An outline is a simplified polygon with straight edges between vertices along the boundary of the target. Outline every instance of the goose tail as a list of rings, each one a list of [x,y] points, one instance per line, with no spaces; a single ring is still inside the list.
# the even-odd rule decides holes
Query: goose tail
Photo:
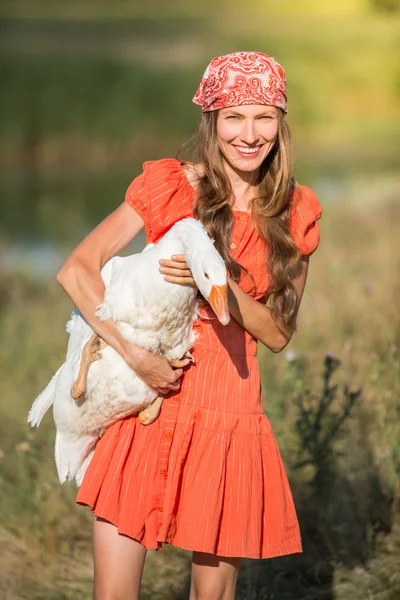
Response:
[[[28,415],[28,421],[32,427],[36,426],[37,427],[39,426],[45,414],[53,403],[55,395],[56,383],[60,372],[62,368],[61,366],[44,389],[35,400],[32,406]]]
[[[76,475],[76,483],[78,487],[81,485],[84,476],[87,468],[92,458],[94,453],[94,449],[93,449],[86,458],[83,462],[82,465]]]
[[[78,486],[82,480],[84,473],[91,459],[98,436],[89,434],[80,436],[79,437],[71,433],[61,432],[57,431],[55,445],[55,458],[58,475],[61,484],[67,480],[71,480],[76,477],[78,483],[78,473],[80,480]]]

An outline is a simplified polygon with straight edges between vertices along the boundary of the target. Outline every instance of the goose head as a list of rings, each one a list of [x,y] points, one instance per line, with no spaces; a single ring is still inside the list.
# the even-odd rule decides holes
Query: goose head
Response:
[[[174,232],[180,240],[182,244],[186,261],[192,273],[193,278],[200,292],[210,305],[221,324],[225,325],[229,323],[230,317],[228,302],[227,269],[224,262],[214,245],[214,241],[208,235],[202,224],[198,220],[191,218],[186,218],[178,222],[173,226]]]

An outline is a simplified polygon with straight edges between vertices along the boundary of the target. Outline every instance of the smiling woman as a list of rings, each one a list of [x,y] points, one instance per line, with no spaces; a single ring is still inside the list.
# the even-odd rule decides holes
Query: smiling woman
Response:
[[[233,599],[241,558],[265,558],[301,552],[300,531],[287,478],[271,426],[263,409],[257,351],[259,340],[273,352],[283,350],[295,329],[297,313],[306,282],[309,256],[320,242],[317,221],[322,211],[313,192],[295,182],[292,175],[289,133],[286,123],[286,86],[284,70],[273,58],[258,52],[239,52],[211,60],[194,99],[204,112],[197,133],[199,161],[195,164],[169,158],[144,163],[143,172],[132,181],[123,203],[90,234],[71,255],[58,278],[94,331],[118,352],[146,383],[165,394],[159,417],[149,426],[132,416],[111,425],[99,441],[79,491],[77,502],[89,505],[94,513],[95,598],[139,598],[141,577],[147,548],[161,550],[164,542],[193,551],[190,600],[201,598]],[[178,220],[193,216],[202,222],[224,260],[228,273],[229,324],[220,323],[207,303],[201,304],[195,325],[196,339],[191,352],[195,362],[188,367],[182,360],[174,372],[163,355],[155,356],[122,338],[116,322],[96,320],[95,313],[105,294],[99,268],[145,227],[147,243],[156,244]],[[159,268],[170,285],[194,285],[193,274],[182,255],[161,258]]]
[[[230,109],[223,109],[219,111],[217,122],[217,138],[220,149],[227,159],[230,167],[251,174],[247,182],[255,184],[257,171],[275,144],[278,133],[278,109],[274,107],[245,106],[237,108],[234,112]]]
[[[244,269],[235,259],[228,246],[229,228],[227,224],[232,218],[230,209],[251,212],[255,227],[269,250],[265,254],[269,276],[268,295],[270,299],[272,317],[279,328],[289,339],[295,329],[298,307],[300,298],[294,281],[301,271],[299,247],[294,241],[292,226],[298,215],[299,204],[303,203],[301,211],[310,205],[311,211],[310,217],[315,221],[320,214],[319,204],[312,191],[296,184],[293,177],[291,154],[290,132],[285,118],[286,105],[282,100],[282,83],[277,83],[260,97],[266,104],[249,104],[247,97],[235,92],[235,102],[244,102],[238,106],[230,107],[230,90],[222,90],[222,98],[228,97],[226,107],[223,99],[219,98],[218,79],[212,79],[210,86],[216,88],[212,93],[203,85],[206,95],[217,94],[214,105],[221,106],[219,110],[205,111],[198,130],[200,165],[196,168],[198,197],[194,207],[194,215],[204,223],[229,269],[233,281],[238,282]],[[235,76],[228,73],[224,80],[229,87],[229,76],[235,82]],[[253,82],[260,100],[257,79],[253,78]],[[266,342],[258,331],[257,338]],[[243,85],[237,73],[236,78]],[[318,228],[313,233],[318,234]]]

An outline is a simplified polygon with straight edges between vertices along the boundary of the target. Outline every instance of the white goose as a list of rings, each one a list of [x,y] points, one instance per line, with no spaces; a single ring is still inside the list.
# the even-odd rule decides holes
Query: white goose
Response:
[[[193,345],[195,338],[193,323],[198,316],[197,290],[191,286],[178,285],[167,282],[159,271],[159,260],[175,254],[184,254],[198,288],[209,303],[222,324],[229,323],[226,266],[200,222],[194,219],[186,218],[176,223],[156,245],[150,244],[140,253],[125,257],[114,257],[102,268],[101,273],[106,289],[103,303],[98,307],[97,315],[102,321],[112,317],[124,338],[170,361],[181,359]],[[65,363],[61,366],[45,389],[34,402],[28,417],[32,426],[38,426],[52,404],[56,428],[55,457],[60,482],[75,478],[79,486],[92,456],[97,440],[111,424],[148,406],[149,412],[142,411],[141,420],[145,424],[153,421],[159,411],[162,398],[140,378],[114,349],[99,339],[78,311],[74,310],[66,328],[70,335]],[[84,358],[91,350],[92,356],[84,367]]]

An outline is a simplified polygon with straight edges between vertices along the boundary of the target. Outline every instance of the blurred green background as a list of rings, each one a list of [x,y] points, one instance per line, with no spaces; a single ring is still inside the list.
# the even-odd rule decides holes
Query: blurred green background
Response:
[[[288,82],[288,121],[293,133],[297,180],[315,189],[324,208],[320,248],[313,257],[298,330],[288,350],[277,356],[260,349],[265,409],[273,425],[293,489],[304,540],[304,554],[265,561],[244,561],[238,581],[237,599],[295,600],[308,599],[391,600],[400,597],[400,561],[399,452],[400,430],[399,199],[398,148],[400,132],[399,0],[295,1],[248,0],[243,6],[224,0],[182,1],[3,0],[0,7],[0,382],[0,598],[10,599],[89,599],[91,595],[91,518],[88,510],[74,506],[75,485],[58,486],[53,458],[54,428],[50,415],[36,432],[28,429],[25,418],[32,402],[64,359],[67,340],[64,327],[73,306],[53,278],[70,251],[96,224],[123,201],[125,191],[145,160],[174,156],[200,121],[200,109],[190,101],[209,60],[220,53],[256,49],[272,55],[285,66]],[[148,552],[142,598],[183,600],[188,597],[190,553],[166,546],[161,553]],[[140,251],[144,241],[140,235],[127,251]]]

